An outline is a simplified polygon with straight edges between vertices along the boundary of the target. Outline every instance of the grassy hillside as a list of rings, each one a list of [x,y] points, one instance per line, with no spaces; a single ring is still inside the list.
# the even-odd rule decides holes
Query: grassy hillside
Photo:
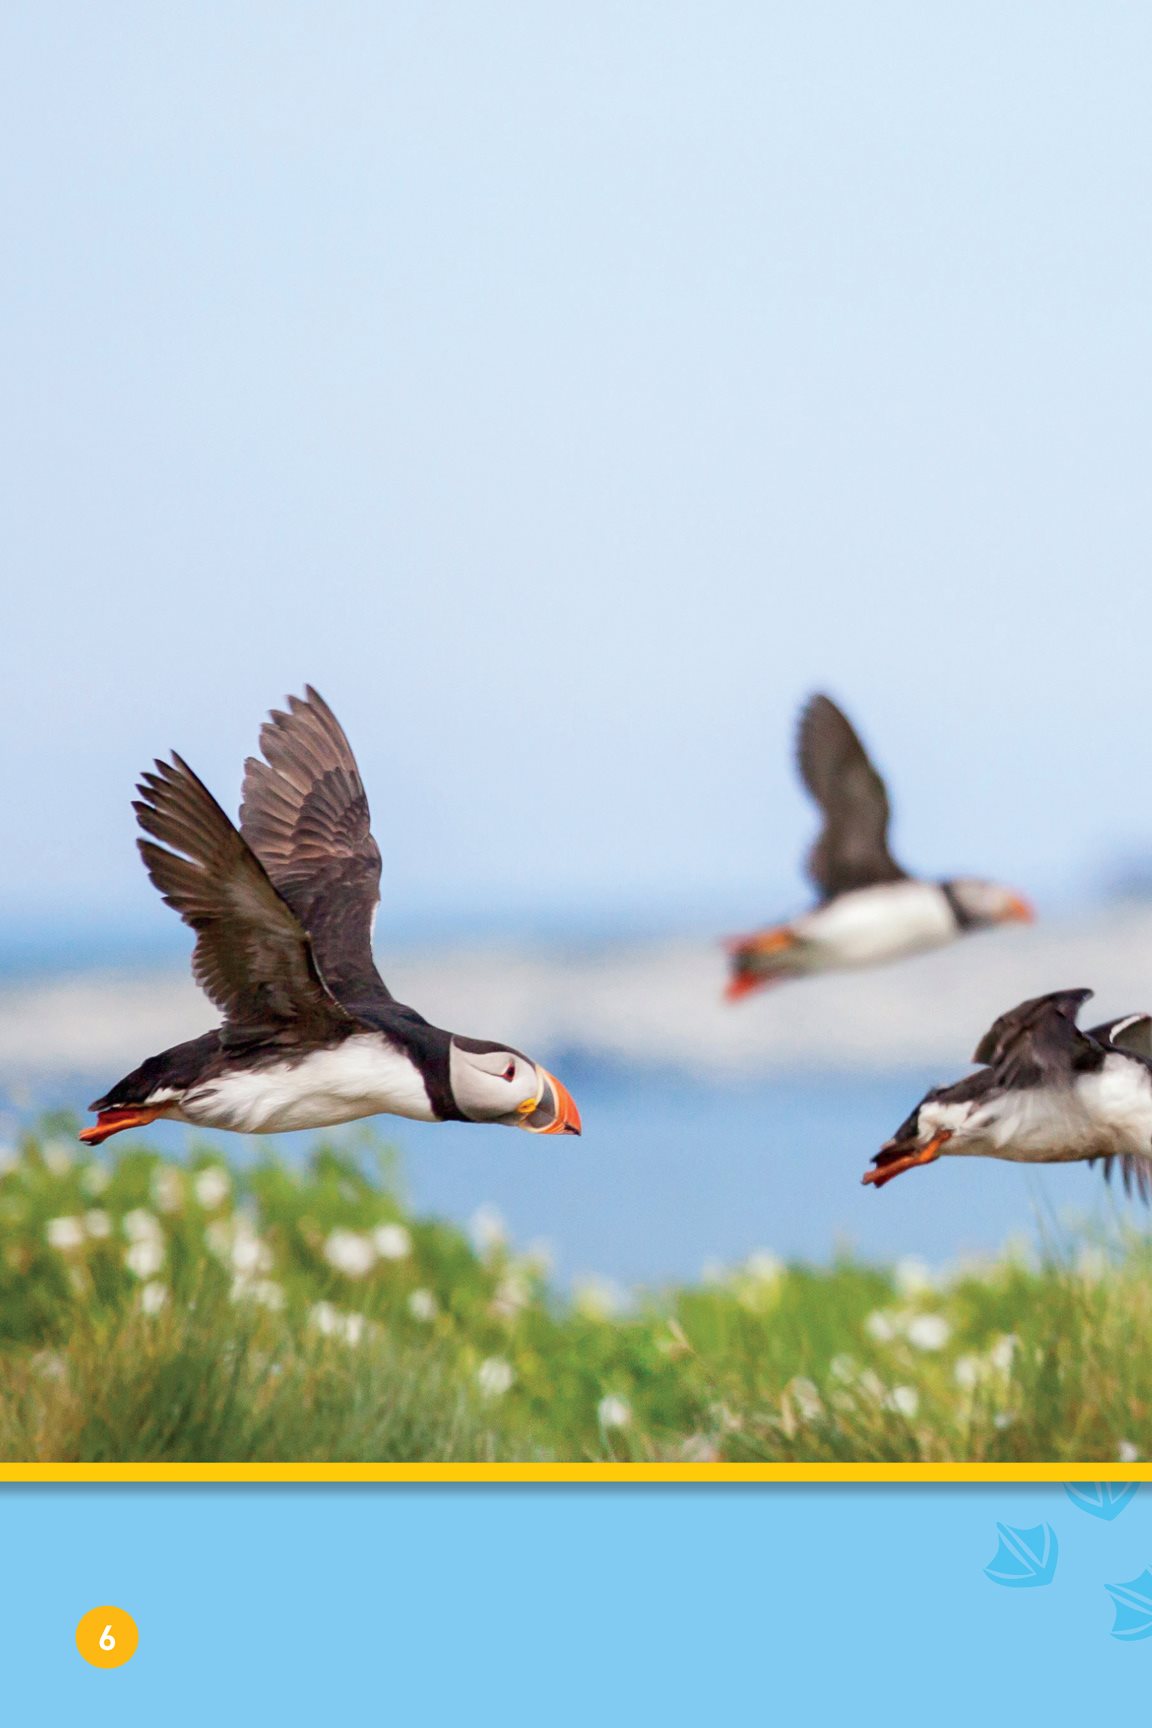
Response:
[[[1053,1258],[1039,1271],[1007,1259],[936,1284],[915,1267],[881,1268],[842,1261],[823,1271],[756,1258],[710,1284],[638,1295],[617,1313],[609,1291],[592,1288],[565,1302],[549,1290],[542,1265],[513,1251],[489,1222],[475,1243],[453,1226],[407,1214],[386,1156],[366,1146],[359,1157],[319,1144],[304,1169],[270,1159],[242,1173],[211,1143],[180,1165],[130,1141],[104,1160],[67,1139],[70,1125],[51,1122],[17,1148],[0,1175],[0,1459],[49,1461],[444,1460],[1110,1460],[1152,1456],[1152,1256],[1143,1240]]]

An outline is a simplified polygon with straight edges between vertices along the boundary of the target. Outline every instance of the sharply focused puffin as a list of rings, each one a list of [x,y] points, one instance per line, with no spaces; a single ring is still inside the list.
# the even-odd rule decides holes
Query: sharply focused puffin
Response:
[[[730,977],[725,995],[733,1001],[761,987],[813,973],[874,964],[946,944],[971,931],[1011,921],[1032,921],[1032,907],[1016,892],[991,882],[967,877],[935,882],[912,878],[894,860],[888,848],[889,803],[885,785],[846,716],[827,696],[816,694],[805,705],[798,727],[797,761],[806,788],[823,811],[824,826],[807,858],[808,874],[822,897],[816,909],[791,921],[729,942]]]
[[[987,1156],[1016,1162],[1041,1163],[1105,1160],[1109,1176],[1117,1159],[1127,1188],[1135,1187],[1145,1201],[1152,1195],[1152,1017],[1136,1013],[1082,1032],[1075,1023],[1080,1009],[1093,992],[1082,989],[1057,992],[1024,1002],[998,1019],[978,1045],[973,1060],[985,1066],[955,1084],[930,1090],[876,1157],[862,1181],[878,1188],[905,1171],[947,1155]]]
[[[370,830],[367,799],[349,743],[326,702],[308,686],[304,698],[289,697],[287,713],[273,712],[259,738],[264,760],[247,760],[239,831],[179,755],[143,775],[134,809],[148,838],[137,842],[152,882],[196,934],[192,975],[225,1018],[220,1028],[150,1058],[92,1105],[99,1118],[79,1136],[89,1144],[160,1118],[251,1134],[323,1127],[382,1112],[418,1119],[499,1123],[543,1134],[580,1134],[580,1114],[565,1087],[535,1061],[503,1043],[471,1039],[439,1029],[393,998],[372,961],[371,932],[379,896],[381,855]]]

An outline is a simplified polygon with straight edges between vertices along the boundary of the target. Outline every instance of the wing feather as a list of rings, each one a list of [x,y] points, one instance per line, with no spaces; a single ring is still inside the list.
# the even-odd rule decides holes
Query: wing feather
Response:
[[[890,810],[886,787],[847,717],[826,695],[813,695],[803,710],[798,728],[797,761],[805,785],[823,812],[824,825],[807,858],[808,873],[825,901],[854,889],[907,879],[907,874],[893,858],[887,845]]]
[[[177,754],[170,763],[161,761],[142,776],[134,808],[140,826],[150,838],[137,841],[146,869],[157,890],[197,935],[192,964],[193,977],[225,1017],[224,1036],[228,1042],[264,1041],[292,1043],[304,1038],[330,1036],[348,1028],[352,1019],[329,993],[317,967],[306,930],[273,885],[261,863],[206,787]]]
[[[323,976],[335,995],[345,1002],[369,995],[391,999],[373,961],[371,933],[380,894],[381,854],[371,831],[368,801],[350,745],[333,712],[314,689],[306,685],[304,697],[289,696],[287,712],[274,711],[261,730],[260,747],[264,760],[249,758],[246,764],[240,827],[276,887],[309,932]]]

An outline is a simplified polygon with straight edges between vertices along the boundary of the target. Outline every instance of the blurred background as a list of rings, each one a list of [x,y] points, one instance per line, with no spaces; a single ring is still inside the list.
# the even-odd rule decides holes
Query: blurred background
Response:
[[[869,1158],[930,1081],[954,1079],[990,1018],[1040,989],[1093,984],[1100,1016],[1152,1005],[1152,681],[1149,676],[1152,16],[1127,6],[641,4],[239,5],[217,12],[127,1],[113,10],[13,5],[0,17],[4,552],[5,794],[0,837],[0,1088],[8,1134],[42,1107],[81,1108],[141,1057],[213,1023],[187,976],[188,935],[148,885],[135,852],[131,786],[151,756],[177,746],[231,809],[265,710],[310,679],[336,708],[358,752],[386,865],[376,946],[389,984],[441,1025],[518,1042],[560,1069],[585,1114],[581,1142],[389,1122],[415,1203],[461,1217],[495,1204],[518,1239],[550,1238],[562,1278],[590,1268],[622,1280],[687,1276],[760,1247],[825,1261],[841,1247],[943,1262],[1104,1202],[1097,1174],[943,1163],[876,1195],[857,1186]],[[793,913],[809,896],[799,868],[815,824],[791,766],[795,710],[814,687],[844,703],[891,781],[897,856],[925,875],[986,873],[1030,892],[1044,922],[870,974],[795,985],[725,1008],[720,937]]]

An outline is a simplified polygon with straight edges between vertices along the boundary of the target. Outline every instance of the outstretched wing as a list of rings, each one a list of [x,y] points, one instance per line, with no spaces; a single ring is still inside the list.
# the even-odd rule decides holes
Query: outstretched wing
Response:
[[[374,965],[370,935],[380,895],[381,853],[372,835],[367,798],[351,748],[333,712],[314,689],[306,685],[304,698],[288,697],[288,712],[274,711],[261,730],[260,747],[265,759],[249,758],[246,765],[239,827],[277,888],[311,936],[320,971],[331,990],[342,1001],[360,1000],[367,995],[391,999]]]
[[[1056,992],[1028,1000],[1002,1015],[982,1038],[973,1055],[973,1061],[994,1067],[998,1080],[1008,1086],[1024,1087],[1044,1083],[1071,1083],[1077,1071],[1100,1064],[1103,1049],[1093,1037],[1077,1028],[1076,1018],[1083,1004],[1094,994],[1089,988]]]
[[[1140,1012],[1118,1018],[1090,1029],[1087,1035],[1099,1044],[1106,1045],[1130,1055],[1136,1055],[1152,1065],[1152,1016]]]
[[[160,761],[142,777],[134,807],[139,824],[151,838],[137,842],[150,877],[166,901],[197,934],[191,969],[197,982],[226,1018],[222,1036],[230,1043],[261,1041],[287,1044],[346,1031],[352,1019],[327,990],[317,969],[306,930],[275,888],[250,847],[194,772],[175,753],[171,764]]]
[[[813,695],[802,712],[798,731],[797,762],[806,787],[823,812],[824,826],[807,858],[808,873],[825,901],[853,889],[907,879],[907,874],[890,855],[887,838],[890,810],[886,787],[848,719],[827,696]]]

